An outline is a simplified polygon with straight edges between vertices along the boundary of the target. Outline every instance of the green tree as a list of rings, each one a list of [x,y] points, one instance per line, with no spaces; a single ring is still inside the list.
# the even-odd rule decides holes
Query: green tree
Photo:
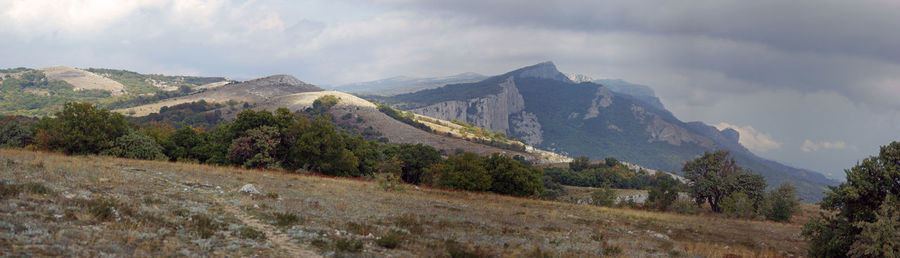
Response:
[[[900,257],[900,203],[895,196],[889,196],[883,203],[875,215],[875,221],[871,222],[857,222],[856,226],[862,230],[850,248],[848,255],[852,257]]]
[[[594,190],[591,195],[593,202],[593,204],[601,206],[610,207],[615,205],[617,197],[615,190],[611,188],[610,184],[606,184],[599,189]]]
[[[164,160],[168,159],[163,153],[162,148],[153,138],[137,130],[130,130],[128,133],[116,139],[113,148],[101,152],[104,154],[133,159],[158,160]]]
[[[400,176],[403,181],[412,184],[420,184],[422,181],[422,177],[425,170],[433,164],[441,162],[441,157],[439,152],[433,147],[421,144],[401,144],[386,151],[388,153],[394,153],[390,156],[397,156],[403,163],[402,172]]]
[[[798,212],[798,206],[800,201],[796,196],[796,188],[788,183],[784,183],[777,188],[771,191],[766,197],[765,204],[763,208],[763,213],[767,219],[780,222],[789,222],[794,213]]]
[[[717,151],[712,153],[707,152],[701,157],[686,163],[682,170],[685,174],[685,177],[693,183],[690,186],[690,193],[698,205],[708,202],[714,212],[722,212],[720,201],[736,192],[742,192],[751,202],[753,207],[757,207],[764,194],[764,190],[766,186],[764,178],[760,175],[750,173],[745,171],[735,163],[734,159],[729,158],[729,151]]]
[[[580,171],[590,168],[590,161],[589,157],[585,156],[581,156],[574,158],[572,162],[569,163],[569,165],[570,169],[577,172]]]
[[[329,110],[329,109],[337,104],[339,99],[332,95],[324,95],[314,100],[312,107],[312,112],[315,114],[323,114]]]
[[[115,140],[126,133],[128,128],[123,115],[103,109],[98,109],[95,105],[88,103],[76,103],[70,102],[65,104],[62,111],[56,113],[56,118],[41,120],[35,128],[39,130],[45,130],[55,137],[45,148],[58,148],[68,154],[96,154],[113,147]]]
[[[18,147],[20,148],[30,144],[33,138],[33,133],[28,126],[20,119],[14,116],[3,116],[0,121],[0,147]]]
[[[329,117],[325,115],[319,115],[310,125],[307,129],[302,131],[291,151],[289,159],[292,159],[292,164],[302,164],[306,169],[317,171],[326,175],[339,176],[360,176],[359,165],[359,159],[348,149],[344,140],[344,136],[336,130]]]
[[[605,163],[605,165],[609,167],[613,167],[617,165],[619,165],[619,161],[616,158],[612,157],[608,157],[604,159]]]
[[[668,210],[678,197],[678,192],[676,186],[671,179],[670,175],[661,172],[657,174],[657,184],[650,188],[647,201],[656,209],[662,211]]]
[[[485,168],[492,179],[490,191],[497,193],[518,196],[529,196],[539,194],[543,189],[543,184],[541,180],[541,173],[539,170],[526,167],[514,159],[498,153],[494,153],[484,161]]]
[[[484,167],[482,160],[475,154],[470,152],[466,152],[462,154],[449,157],[446,161],[446,165],[440,174],[439,180],[439,186],[454,189],[473,191],[488,191],[491,187],[492,181],[490,176]]]
[[[279,163],[276,157],[275,151],[280,142],[281,137],[277,128],[270,126],[262,126],[247,131],[245,136],[233,140],[230,149],[230,158],[233,163],[242,165],[247,168],[264,168],[275,169],[279,168]]]
[[[879,155],[867,158],[856,165],[845,171],[847,181],[837,186],[832,186],[820,204],[821,209],[838,212],[833,216],[827,216],[823,214],[810,220],[804,227],[803,233],[810,241],[809,255],[817,257],[831,257],[847,255],[852,245],[863,231],[859,223],[871,223],[877,220],[876,212],[889,196],[900,196],[900,142],[893,142],[888,145],[881,147]]]

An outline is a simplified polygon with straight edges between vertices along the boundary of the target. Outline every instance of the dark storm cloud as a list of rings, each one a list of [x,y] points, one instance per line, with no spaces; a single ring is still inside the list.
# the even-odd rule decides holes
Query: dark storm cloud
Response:
[[[900,101],[883,96],[900,95],[900,33],[895,32],[900,24],[900,2],[878,1],[764,1],[485,1],[388,1],[400,7],[453,16],[469,16],[486,26],[543,28],[592,34],[623,33],[654,36],[654,41],[638,43],[640,48],[658,62],[682,69],[689,69],[719,73],[734,80],[747,82],[759,88],[739,87],[730,90],[747,91],[769,88],[790,88],[808,92],[833,90],[854,100],[881,109],[900,110]],[[696,85],[718,91],[730,89],[719,85]]]

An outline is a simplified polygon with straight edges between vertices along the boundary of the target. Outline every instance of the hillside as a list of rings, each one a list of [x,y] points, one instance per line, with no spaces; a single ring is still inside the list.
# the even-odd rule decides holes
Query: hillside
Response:
[[[801,225],[729,219],[712,216],[692,216],[612,208],[407,186],[404,191],[384,191],[374,182],[180,163],[129,160],[98,156],[66,156],[0,148],[3,204],[1,209],[0,252],[13,255],[82,256],[270,256],[288,257],[309,256],[449,256],[453,255],[528,256],[546,254],[565,257],[610,256],[686,256],[720,257],[730,255],[751,256],[791,256],[804,254],[807,243],[798,237]],[[252,195],[238,192],[245,184],[253,184],[261,193]]]
[[[164,100],[155,103],[117,110],[116,112],[140,117],[156,112],[162,108],[201,100],[212,103],[230,104],[218,110],[226,119],[233,119],[239,110],[248,108],[256,110],[273,110],[283,107],[295,112],[304,110],[312,106],[314,101],[322,96],[331,95],[339,99],[337,105],[329,110],[338,125],[345,129],[368,136],[373,140],[378,139],[395,143],[425,144],[448,154],[455,154],[459,149],[485,156],[495,153],[502,153],[509,156],[520,156],[537,163],[567,161],[566,157],[561,157],[557,154],[531,148],[526,151],[505,149],[469,141],[462,137],[450,137],[440,130],[453,127],[449,121],[438,122],[445,126],[429,123],[438,133],[425,131],[392,118],[377,109],[376,105],[366,100],[347,93],[332,91],[325,91],[318,87],[301,81],[289,75],[275,75],[249,81],[210,88],[199,93]],[[423,121],[437,121],[431,118],[422,117]]]
[[[0,69],[0,114],[9,114],[33,116],[53,115],[66,102],[87,102],[109,108],[129,107],[176,96],[186,95],[192,92],[232,83],[232,81],[222,77],[173,76],[153,74],[142,74],[125,70],[93,68],[81,69],[63,66],[55,66],[39,69],[24,68]]]
[[[620,81],[605,81],[615,86],[616,92],[594,82],[576,82],[557,70],[553,63],[545,62],[473,83],[450,84],[443,87],[387,97],[373,97],[378,101],[392,104],[397,108],[440,119],[464,121],[520,139],[531,145],[570,156],[588,156],[595,160],[613,157],[650,168],[668,171],[679,171],[684,163],[708,151],[720,149],[729,150],[741,166],[765,176],[771,187],[787,181],[798,186],[801,197],[810,202],[821,199],[825,186],[837,184],[818,173],[790,167],[758,157],[738,143],[739,135],[733,130],[719,130],[700,122],[684,123],[666,110],[648,87],[628,84]],[[588,80],[588,78],[573,76],[577,80]]]

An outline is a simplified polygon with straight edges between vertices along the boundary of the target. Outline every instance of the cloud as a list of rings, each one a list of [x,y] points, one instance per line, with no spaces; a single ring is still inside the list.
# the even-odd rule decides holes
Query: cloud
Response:
[[[842,150],[848,148],[847,144],[843,141],[835,141],[831,142],[827,141],[820,142],[816,142],[806,139],[801,146],[801,150],[804,152],[814,152],[832,150]],[[850,147],[852,149],[856,148]]]
[[[774,140],[770,134],[760,132],[751,126],[738,126],[722,122],[714,126],[719,130],[722,130],[728,128],[735,130],[739,133],[739,143],[750,150],[756,152],[764,152],[780,148],[783,143]]]

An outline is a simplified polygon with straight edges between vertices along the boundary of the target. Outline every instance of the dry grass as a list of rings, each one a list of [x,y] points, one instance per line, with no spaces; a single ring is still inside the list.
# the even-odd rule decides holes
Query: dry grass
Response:
[[[0,210],[0,253],[15,255],[99,256],[103,254],[126,256],[198,255],[207,256],[296,256],[299,249],[310,249],[321,255],[382,256],[427,256],[446,257],[455,254],[499,256],[543,256],[560,257],[681,255],[715,257],[734,254],[746,257],[803,255],[807,245],[799,236],[800,225],[598,207],[487,194],[409,187],[400,192],[379,190],[375,182],[188,164],[130,160],[93,156],[73,157],[15,150],[0,150],[0,171],[5,184],[40,184],[50,189],[48,194],[36,194],[25,191],[4,198]],[[112,212],[106,219],[91,212],[90,206],[102,199],[113,201],[105,204]],[[248,183],[255,184],[264,194],[256,196],[238,194],[235,190]],[[278,236],[287,236],[289,241],[275,241]],[[263,222],[262,227],[249,220]]]

